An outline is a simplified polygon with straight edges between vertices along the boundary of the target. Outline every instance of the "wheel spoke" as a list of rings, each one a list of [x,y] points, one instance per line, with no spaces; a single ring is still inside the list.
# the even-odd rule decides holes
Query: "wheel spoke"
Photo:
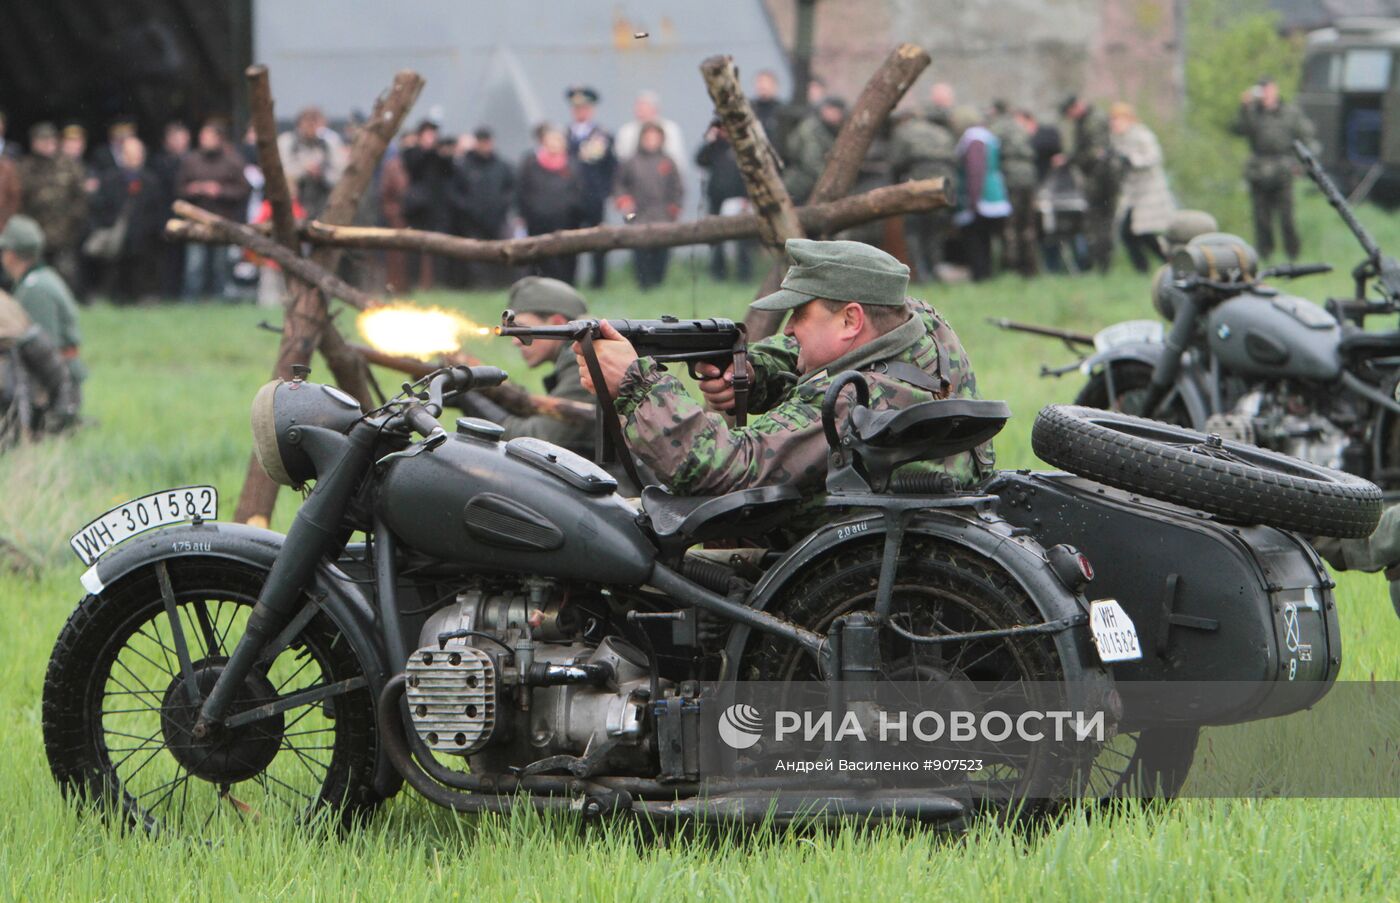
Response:
[[[211,658],[222,654],[222,647],[216,634],[208,612],[206,600],[198,599],[192,603],[207,652],[207,656]]]

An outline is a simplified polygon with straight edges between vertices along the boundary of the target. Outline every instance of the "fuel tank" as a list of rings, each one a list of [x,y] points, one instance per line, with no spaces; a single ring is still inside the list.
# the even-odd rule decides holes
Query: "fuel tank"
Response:
[[[1207,317],[1209,347],[1225,371],[1237,375],[1271,378],[1297,378],[1324,381],[1336,380],[1342,370],[1338,348],[1342,331],[1334,317],[1319,306],[1301,297],[1279,293],[1271,295],[1246,293],[1217,305]]]
[[[458,432],[432,451],[419,446],[384,461],[375,510],[405,546],[433,557],[479,569],[637,586],[649,578],[656,551],[637,521],[637,510],[616,493],[617,482],[599,466],[565,449],[537,439],[519,438],[504,442],[497,440],[483,422],[459,421]]]

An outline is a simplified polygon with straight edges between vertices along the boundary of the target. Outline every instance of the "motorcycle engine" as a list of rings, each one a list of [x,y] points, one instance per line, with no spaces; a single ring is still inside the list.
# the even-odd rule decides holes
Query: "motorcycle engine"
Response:
[[[570,604],[562,587],[553,580],[526,578],[509,587],[474,587],[458,594],[454,602],[430,616],[420,634],[420,647],[407,661],[407,700],[415,733],[434,753],[470,756],[474,767],[519,767],[553,757],[565,771],[586,761],[589,770],[606,760],[611,773],[645,769],[651,747],[646,709],[653,687],[647,657],[620,636],[606,634],[604,619]],[[669,687],[671,682],[658,679],[656,690]]]
[[[1300,394],[1258,389],[1244,394],[1229,413],[1213,415],[1207,420],[1206,431],[1237,441],[1258,445],[1315,464],[1341,470],[1347,469],[1345,457],[1351,442],[1350,436],[1337,422],[1346,420],[1346,412],[1320,412],[1312,400]]]

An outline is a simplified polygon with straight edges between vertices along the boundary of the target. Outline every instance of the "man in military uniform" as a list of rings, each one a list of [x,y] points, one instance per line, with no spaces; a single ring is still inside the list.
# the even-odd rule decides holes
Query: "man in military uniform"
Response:
[[[499,405],[477,393],[471,393],[462,405],[468,413],[497,422],[505,428],[504,438],[535,437],[557,444],[590,458],[594,455],[595,425],[592,421],[558,419],[542,413],[529,416],[512,415]],[[513,284],[509,293],[509,307],[516,313],[516,322],[523,326],[561,325],[588,315],[586,301],[572,286],[560,280],[538,276],[528,276]],[[581,385],[578,365],[570,343],[563,340],[534,339],[530,344],[524,344],[517,338],[515,343],[527,366],[531,368],[552,365],[554,370],[542,380],[548,397],[592,404],[594,399]]]
[[[846,105],[840,97],[828,96],[821,100],[813,114],[802,121],[788,137],[786,144],[788,154],[782,180],[794,203],[799,205],[806,202],[825,168],[827,159],[846,117]]]
[[[1061,113],[1073,123],[1074,131],[1073,147],[1068,160],[1081,177],[1081,186],[1087,206],[1085,213],[1085,235],[1088,245],[1089,263],[1104,274],[1110,267],[1113,248],[1113,223],[1116,212],[1121,176],[1117,158],[1112,148],[1109,120],[1103,112],[1077,96],[1071,96],[1061,106]],[[1056,165],[1064,160],[1059,158]]]
[[[0,292],[0,449],[33,433],[58,432],[71,425],[76,418],[76,400],[67,365],[47,335],[33,323],[21,305],[7,293]]]
[[[1002,99],[994,102],[989,129],[998,139],[1000,146],[999,161],[1011,208],[1005,233],[1006,263],[1026,278],[1038,273],[1038,247],[1036,193],[1038,182],[1034,154],[1028,133]]]
[[[58,130],[50,123],[39,123],[30,130],[30,153],[21,163],[22,196],[21,211],[36,221],[44,236],[45,258],[57,270],[66,286],[76,285],[80,275],[79,247],[87,224],[87,196],[84,186],[85,174],[82,165],[60,153]]]
[[[890,152],[891,173],[895,182],[935,178],[945,179],[945,192],[949,198],[956,196],[956,177],[957,169],[956,138],[947,126],[915,115],[911,112],[904,112],[896,115],[891,137]],[[913,266],[912,277],[918,281],[939,281],[939,268],[944,258],[944,249],[952,227],[952,206],[946,206],[935,210],[904,215],[904,229]]]
[[[567,142],[568,154],[578,168],[581,184],[581,202],[577,226],[581,228],[595,226],[602,222],[607,199],[611,195],[618,165],[611,135],[594,121],[594,114],[599,97],[596,91],[587,87],[570,87],[565,94],[570,105],[572,121],[568,128]],[[603,288],[606,281],[606,250],[592,252],[591,287]]]
[[[1242,95],[1240,108],[1230,130],[1248,140],[1251,155],[1246,164],[1245,177],[1250,189],[1255,229],[1255,246],[1262,260],[1270,258],[1274,250],[1273,222],[1277,219],[1287,259],[1295,261],[1300,251],[1300,242],[1295,226],[1293,208],[1293,178],[1296,164],[1292,144],[1294,140],[1301,140],[1316,153],[1317,149],[1312,123],[1296,105],[1281,101],[1278,87],[1272,78],[1264,78]]]
[[[76,396],[76,388],[86,375],[86,370],[79,356],[80,337],[76,302],[66,283],[57,271],[43,262],[45,236],[37,222],[29,216],[17,213],[0,232],[0,265],[13,282],[14,296],[31,321],[43,331],[67,362]]]
[[[744,428],[729,427],[719,413],[709,413],[687,394],[681,382],[650,358],[638,358],[631,345],[607,325],[595,346],[608,390],[613,393],[628,443],[638,458],[679,494],[712,495],[763,485],[792,483],[807,496],[824,491],[828,449],[821,422],[820,405],[832,378],[844,370],[862,370],[870,386],[870,407],[878,411],[945,397],[977,397],[972,368],[955,333],[929,304],[906,297],[909,269],[886,253],[858,242],[791,239],[785,245],[791,264],[780,290],[753,303],[759,310],[794,311],[783,333],[750,347],[751,391],[748,405],[757,416]],[[918,466],[947,472],[958,484],[969,485],[989,470],[992,460],[990,442],[976,450]],[[700,385],[712,410],[733,405],[732,375],[709,366]],[[846,394],[836,413],[843,422],[850,405]],[[582,374],[584,388],[594,388],[586,369]]]

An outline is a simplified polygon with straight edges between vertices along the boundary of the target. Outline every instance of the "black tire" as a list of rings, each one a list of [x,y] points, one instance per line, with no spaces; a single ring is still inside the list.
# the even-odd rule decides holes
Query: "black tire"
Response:
[[[1199,729],[1194,727],[1165,727],[1120,734],[1104,746],[1090,768],[1088,795],[1106,802],[1114,799],[1169,800],[1178,796],[1192,765],[1199,736]]]
[[[42,707],[45,748],[51,769],[65,796],[95,803],[122,822],[146,829],[202,833],[214,817],[307,817],[328,808],[347,821],[372,809],[377,802],[372,790],[377,738],[371,692],[365,687],[291,709],[284,714],[227,731],[219,741],[196,742],[186,728],[197,709],[186,694],[174,631],[166,613],[155,567],[147,567],[80,603],[60,634],[45,676]],[[205,691],[241,634],[266,573],[224,560],[178,559],[166,563],[180,623],[198,686]],[[317,613],[272,663],[262,665],[238,692],[239,712],[273,696],[363,676],[363,669],[349,643],[325,613]]]
[[[1152,368],[1145,364],[1133,362],[1106,363],[1103,369],[1093,374],[1074,400],[1075,405],[1119,412],[1140,416],[1150,416],[1154,419],[1184,427],[1192,427],[1190,416],[1179,395],[1170,396],[1164,409],[1160,403],[1154,417],[1142,409],[1151,380]],[[1108,367],[1112,367],[1113,391],[1110,398]]]
[[[1037,622],[1041,619],[1032,601],[1001,567],[963,548],[924,538],[908,537],[898,561],[891,616],[916,634],[959,633],[998,629]],[[940,644],[933,664],[923,657],[931,647],[914,645],[887,629],[881,634],[881,654],[887,680],[967,680],[986,685],[1019,682],[1043,686],[1070,680],[1053,640],[1047,635],[1026,635]],[[1081,772],[1099,751],[1097,745],[1044,743],[994,752],[982,774],[967,774],[962,785],[948,788],[988,812],[1032,815],[1055,808],[1074,794]],[[874,609],[883,544],[872,541],[844,548],[812,565],[784,594],[774,613],[816,631],[826,632],[839,615]],[[742,681],[790,682],[823,694],[813,658],[793,645],[769,635],[752,635],[738,667]],[[794,698],[794,709],[813,701]]]
[[[1204,511],[1230,522],[1267,525],[1296,532],[1346,538],[1368,536],[1375,529],[1382,511],[1382,490],[1360,478],[1271,451],[1147,419],[1084,407],[1049,405],[1039,413],[1032,431],[1033,450],[1042,460],[1080,476],[1124,490]]]

